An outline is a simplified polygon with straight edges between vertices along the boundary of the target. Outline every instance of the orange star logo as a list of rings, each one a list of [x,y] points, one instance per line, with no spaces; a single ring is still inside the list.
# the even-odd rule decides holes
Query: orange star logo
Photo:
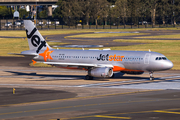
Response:
[[[49,50],[48,46],[47,49],[43,52],[45,53],[40,53],[39,55],[43,57],[44,57],[44,61],[46,62],[48,58],[49,59],[53,60],[53,58],[49,55],[54,51],[49,51]]]

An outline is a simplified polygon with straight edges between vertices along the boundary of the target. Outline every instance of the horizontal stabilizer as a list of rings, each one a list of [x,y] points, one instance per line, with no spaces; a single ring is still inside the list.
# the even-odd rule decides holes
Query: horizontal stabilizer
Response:
[[[34,53],[30,54],[26,54],[18,53],[9,53],[7,54],[16,55],[29,56],[36,57],[34,56],[38,56],[38,54]]]

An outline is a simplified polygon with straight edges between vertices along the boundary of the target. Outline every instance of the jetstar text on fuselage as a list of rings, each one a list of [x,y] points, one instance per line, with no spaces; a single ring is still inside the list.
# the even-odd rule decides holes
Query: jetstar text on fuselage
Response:
[[[123,61],[121,60],[125,57],[124,56],[116,55],[117,54],[111,55],[107,54],[107,55],[100,54],[98,58],[96,59],[99,61]]]

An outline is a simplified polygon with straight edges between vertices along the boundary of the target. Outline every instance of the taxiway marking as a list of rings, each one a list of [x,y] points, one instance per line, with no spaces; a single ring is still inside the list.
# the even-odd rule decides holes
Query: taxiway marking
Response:
[[[176,112],[166,111],[165,111],[156,110],[152,112],[164,113],[176,114],[180,114],[180,112]]]
[[[72,119],[85,118],[89,118],[93,117],[102,118],[108,118],[121,119],[131,119],[131,117],[122,117],[110,116],[98,115],[95,115],[91,116],[82,116],[78,117],[64,118],[59,119],[62,120]],[[51,120],[51,119],[50,118],[50,120]]]
[[[110,116],[98,115],[94,115],[96,116],[92,116],[94,117],[107,118],[111,118],[124,119],[131,119],[131,117],[122,117]]]
[[[91,116],[83,116],[79,117],[65,118],[61,118],[61,120],[73,119],[84,118],[95,118],[93,117],[98,118],[107,118],[120,119],[131,119],[131,117],[124,117],[110,116],[98,115],[95,115]]]
[[[147,113],[154,113],[152,112],[159,113],[157,112],[164,113],[169,113],[176,114],[180,114],[180,112],[171,112],[168,110],[180,110],[180,108],[174,108],[176,109],[171,109],[157,110],[144,111],[130,112],[121,113],[107,114],[99,115],[85,116],[76,117],[66,118],[60,118],[63,120],[71,119],[86,118],[96,117],[109,118],[111,117],[112,118],[127,119],[131,119],[131,117],[114,117],[118,115],[132,114]]]

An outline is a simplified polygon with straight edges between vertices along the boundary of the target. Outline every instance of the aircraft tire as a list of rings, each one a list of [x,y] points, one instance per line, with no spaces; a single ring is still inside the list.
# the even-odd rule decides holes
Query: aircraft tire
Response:
[[[88,75],[86,75],[85,78],[85,80],[93,80],[93,77]]]
[[[154,77],[150,77],[150,80],[154,80]]]

